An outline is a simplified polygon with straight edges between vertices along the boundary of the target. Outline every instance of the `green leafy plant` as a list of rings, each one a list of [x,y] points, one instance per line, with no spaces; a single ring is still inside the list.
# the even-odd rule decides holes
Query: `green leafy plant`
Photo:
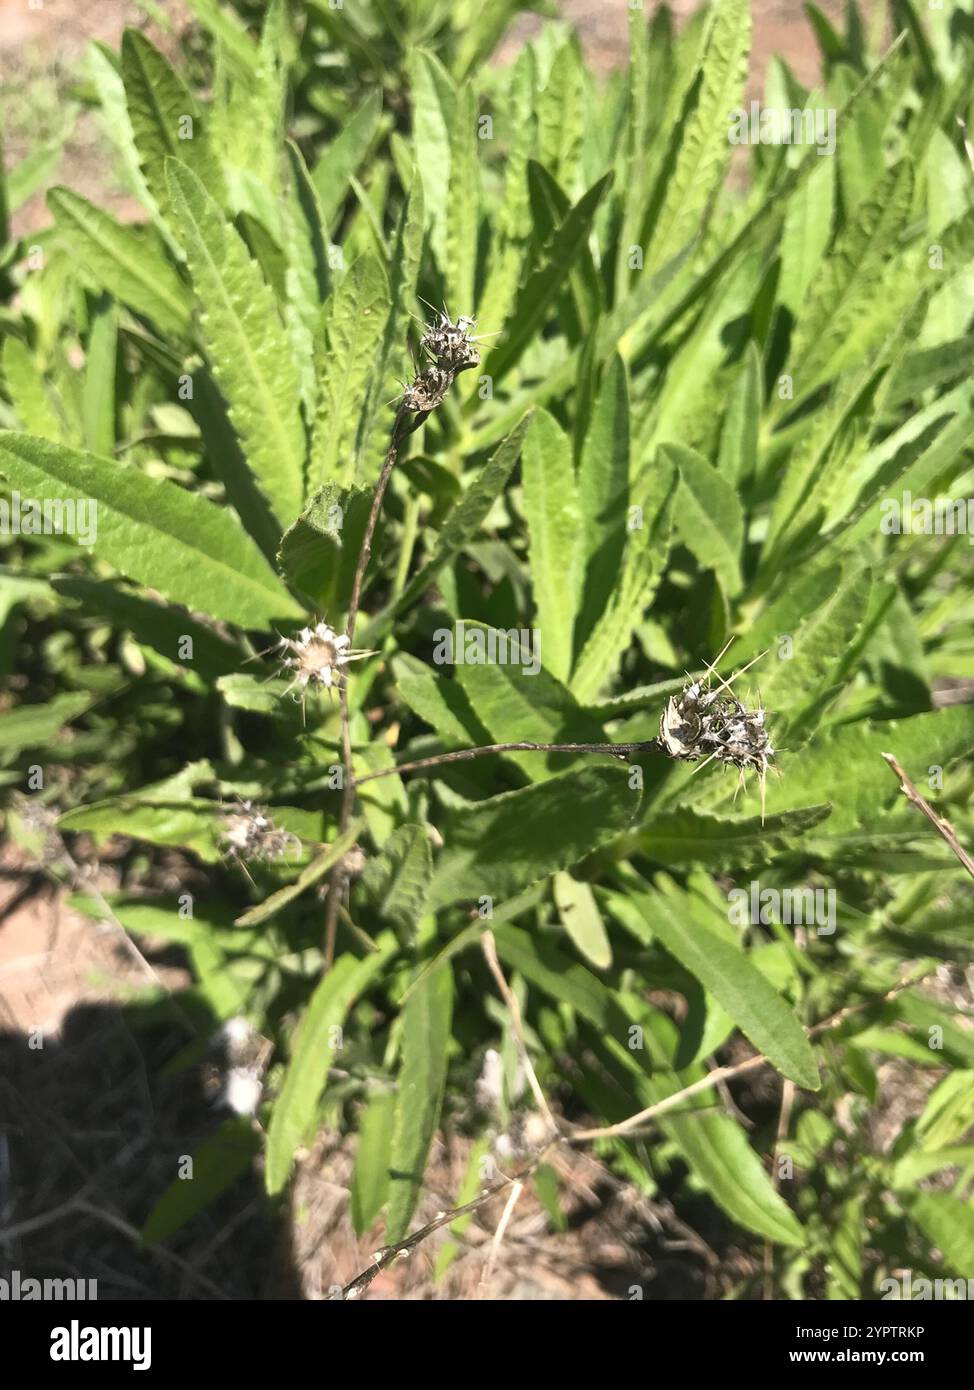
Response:
[[[974,1038],[944,980],[970,952],[971,885],[955,850],[974,841],[974,705],[943,696],[974,677],[968,536],[890,533],[890,498],[962,497],[971,485],[974,180],[965,142],[974,61],[970,23],[896,3],[887,48],[851,7],[843,34],[817,15],[823,85],[810,93],[779,59],[768,68],[764,107],[793,112],[804,131],[831,111],[836,141],[731,143],[728,114],[744,106],[751,22],[746,0],[719,0],[677,33],[668,11],[631,13],[628,71],[597,80],[568,28],[549,22],[508,66],[486,63],[519,5],[289,6],[274,0],[265,13],[193,3],[201,27],[180,73],[141,32],[92,53],[92,87],[145,220],[126,224],[68,188],[51,188],[41,266],[5,256],[17,301],[3,313],[1,474],[11,525],[0,540],[0,661],[14,694],[0,721],[0,768],[9,828],[75,890],[81,909],[189,951],[205,1035],[241,1017],[270,1044],[255,1097],[268,1192],[287,1188],[298,1152],[326,1122],[359,1135],[351,1207],[360,1233],[383,1217],[385,1253],[347,1296],[435,1228],[532,1181],[557,1213],[551,1155],[583,1146],[646,1194],[700,1200],[758,1257],[737,1292],[772,1287],[780,1297],[873,1297],[892,1268],[973,1276]],[[472,1170],[455,1210],[409,1238],[438,1127],[471,1136]],[[870,1123],[884,1098],[883,1059],[906,1058],[929,1080],[922,1106],[879,1148]],[[227,1134],[208,1150],[196,1196],[163,1193],[145,1235],[162,1239],[242,1170],[218,1161]],[[122,838],[124,891],[91,897],[64,846]],[[745,714],[774,737],[744,789],[734,775]],[[954,839],[900,796],[885,751],[950,820]],[[163,892],[153,869],[160,861],[206,868],[205,891]],[[94,523],[80,545],[51,522],[71,503]],[[705,690],[720,696],[720,726],[694,723]],[[525,1111],[541,1117],[533,1141],[510,1147]],[[499,1087],[478,1087],[492,1049],[503,1059]],[[326,92],[314,73],[323,54],[342,75]],[[828,915],[790,917],[791,905],[828,902]]]

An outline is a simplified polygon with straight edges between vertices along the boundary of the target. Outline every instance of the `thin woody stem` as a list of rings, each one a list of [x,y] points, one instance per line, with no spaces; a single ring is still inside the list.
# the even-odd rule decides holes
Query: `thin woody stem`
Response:
[[[364,580],[371,554],[372,542],[385,493],[403,441],[425,418],[425,412],[408,430],[402,429],[407,417],[407,411],[404,403],[400,403],[393,424],[391,440],[375,490],[369,515],[362,541],[352,585],[345,631],[351,646],[358,614]]]
[[[929,802],[922,796],[892,753],[882,753],[883,758],[900,781],[901,789],[908,800],[920,810],[930,821],[970,876],[974,879],[974,859],[960,843],[953,828],[946,819],[940,816]]]
[[[621,758],[632,754],[661,752],[657,740],[644,742],[630,743],[541,743],[523,741],[492,744],[469,749],[464,749],[401,763],[394,767],[373,772],[357,779],[359,786],[382,777],[417,771],[492,754],[512,752],[579,753],[598,753]]]
[[[508,983],[499,962],[493,932],[488,929],[483,934],[480,941],[482,952],[510,1014],[512,1030],[522,1067],[527,1077],[537,1104],[554,1136],[560,1133],[560,1126],[551,1110],[537,1076],[524,1036],[523,1020],[519,1003]]]
[[[391,439],[376,486],[355,569],[345,630],[351,647],[354,634],[364,581],[371,553],[372,543],[384,497],[404,439],[421,424],[429,412],[409,412],[402,401],[397,410],[393,425]],[[345,834],[351,821],[356,793],[356,782],[353,762],[348,701],[347,679],[342,679],[339,690],[343,772],[343,788],[339,822],[339,834]],[[328,973],[334,960],[339,912],[346,879],[343,865],[339,862],[332,871],[326,908],[323,959],[323,973]]]
[[[490,1285],[500,1248],[516,1206],[524,1189],[524,1180],[516,1180],[511,1188],[508,1199],[492,1240],[487,1260],[481,1276],[480,1287],[481,1294],[485,1293]]]
[[[342,680],[339,691],[343,770],[343,786],[339,822],[339,837],[346,832],[350,823],[355,800],[355,787],[347,688],[347,682]],[[343,863],[340,859],[331,872],[325,915],[325,935],[323,953],[323,973],[327,973],[333,964],[336,944],[338,919],[346,878]]]
[[[405,1239],[381,1250],[373,1257],[374,1263],[345,1286],[341,1292],[341,1300],[350,1301],[360,1297],[378,1275],[397,1258],[407,1255],[433,1232],[465,1215],[476,1211],[501,1192],[509,1192],[516,1185],[516,1181],[504,1180],[496,1186],[485,1190],[475,1199],[449,1211],[440,1213],[435,1219]]]

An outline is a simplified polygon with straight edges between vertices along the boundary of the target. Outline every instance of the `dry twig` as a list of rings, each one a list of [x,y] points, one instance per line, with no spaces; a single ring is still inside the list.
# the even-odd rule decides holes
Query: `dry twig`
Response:
[[[884,752],[882,756],[899,780],[904,795],[927,817],[958,859],[969,875],[974,879],[974,860],[959,842],[955,832],[947,820],[939,815],[919,792],[893,754]]]
[[[511,1016],[512,1030],[521,1062],[537,1103],[553,1134],[560,1134],[560,1128],[549,1106],[529,1055],[524,1036],[523,1025],[520,1007],[503,974],[497,955],[495,937],[489,929],[479,938],[483,954]]]

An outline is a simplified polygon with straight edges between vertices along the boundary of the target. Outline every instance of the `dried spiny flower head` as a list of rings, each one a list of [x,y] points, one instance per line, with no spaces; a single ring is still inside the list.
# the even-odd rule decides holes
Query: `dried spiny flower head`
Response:
[[[711,737],[715,744],[715,757],[720,761],[732,763],[742,769],[752,766],[759,768],[762,773],[773,759],[774,752],[765,723],[765,710],[759,706],[755,711],[749,711],[735,699],[728,702],[732,707],[726,714],[722,727],[713,730]]]
[[[303,693],[309,685],[323,687],[330,690],[340,683],[343,669],[348,663],[375,654],[370,651],[351,649],[348,635],[338,635],[326,622],[319,622],[313,627],[305,627],[293,638],[282,638],[279,649],[289,653],[284,658],[284,667],[294,676],[286,694],[297,686]]]
[[[461,371],[476,367],[480,360],[479,351],[469,332],[476,327],[476,320],[469,316],[460,316],[454,323],[447,311],[437,312],[434,323],[426,327],[421,343],[422,349],[427,352],[440,368],[454,375]]]
[[[658,746],[667,756],[688,761],[713,760],[738,767],[742,786],[746,769],[756,768],[760,782],[763,821],[767,768],[774,763],[775,752],[765,722],[766,712],[760,704],[751,710],[729,691],[729,684],[747,669],[711,688],[711,679],[718,656],[702,681],[689,681],[678,696],[670,698],[661,718]]]
[[[220,840],[229,857],[242,861],[266,861],[282,857],[293,847],[299,846],[299,839],[290,832],[281,829],[275,825],[267,808],[255,805],[250,800],[240,801],[236,809],[228,809],[224,816]]]
[[[428,412],[438,407],[445,398],[453,379],[453,373],[436,366],[429,366],[417,374],[413,382],[405,387],[402,399],[405,409],[416,412]]]
[[[469,316],[461,316],[454,322],[446,309],[441,312],[434,310],[435,318],[433,323],[425,324],[420,346],[431,362],[418,371],[413,381],[403,389],[402,404],[405,409],[417,413],[428,413],[442,404],[457,374],[480,365],[480,353],[475,341],[470,336],[471,330],[476,327],[476,320]]]

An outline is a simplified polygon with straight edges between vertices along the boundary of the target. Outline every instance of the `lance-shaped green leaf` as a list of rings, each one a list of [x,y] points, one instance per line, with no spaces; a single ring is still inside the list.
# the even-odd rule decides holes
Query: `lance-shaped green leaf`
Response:
[[[861,1296],[863,1285],[863,1266],[862,1251],[868,1229],[864,1219],[864,1196],[858,1195],[847,1199],[839,1206],[830,1222],[829,1281],[825,1297],[835,1300],[855,1300]],[[848,1048],[845,1059],[846,1069],[850,1068],[849,1057],[855,1053]]]
[[[220,165],[210,148],[206,133],[204,113],[187,86],[158,50],[138,30],[126,29],[122,42],[122,73],[130,122],[143,173],[150,191],[159,207],[165,211],[170,208],[170,192],[166,178],[165,159],[170,156],[177,158],[191,168],[212,195],[222,203],[225,193]]]
[[[539,268],[531,275],[518,296],[516,318],[508,334],[488,357],[485,368],[496,383],[518,360],[532,340],[556,301],[558,291],[564,283],[587,240],[597,211],[612,182],[612,173],[607,173],[593,185],[571,209],[543,250]]]
[[[0,473],[29,497],[63,503],[68,496],[83,500],[92,508],[93,553],[128,577],[153,588],[172,601],[250,629],[264,627],[302,612],[231,512],[169,481],[147,476],[137,468],[21,434],[0,432]]]
[[[789,358],[788,371],[795,378],[797,400],[803,398],[824,380],[833,377],[838,369],[863,351],[863,328],[869,319],[878,317],[878,305],[897,304],[893,290],[882,296],[880,286],[888,284],[890,263],[898,249],[897,240],[910,217],[913,197],[913,168],[905,159],[884,176],[843,232],[829,256],[799,318]]]
[[[339,958],[317,986],[292,1039],[291,1054],[268,1129],[265,1181],[267,1191],[272,1194],[280,1192],[288,1181],[296,1149],[311,1136],[317,1110],[344,1020],[355,999],[379,977],[398,948],[394,935],[390,931],[377,938],[378,951],[360,960],[348,955]]]
[[[181,800],[149,800],[134,796],[120,796],[74,808],[59,819],[59,828],[86,831],[101,843],[118,834],[157,845],[177,846],[190,850],[206,863],[216,863],[223,857],[218,838],[221,827],[220,807],[212,801],[202,798],[188,798]]]
[[[693,236],[708,214],[731,153],[728,124],[729,114],[741,106],[747,70],[751,26],[749,0],[720,0],[711,11],[697,71],[682,112],[674,128],[671,148],[653,198],[641,242],[649,245],[645,263],[648,271],[657,269]]]
[[[970,395],[970,385],[965,385],[960,401],[954,392],[938,401],[941,412],[917,438],[907,440],[882,469],[870,479],[850,513],[826,535],[819,552],[832,560],[836,555],[876,536],[891,533],[891,523],[899,522],[901,529],[905,529],[905,519],[899,510],[904,493],[911,493],[916,498],[929,498],[936,495],[937,482],[969,443],[974,415],[974,399]]]
[[[115,53],[108,45],[95,39],[87,48],[87,72],[96,95],[101,126],[112,143],[118,156],[120,181],[156,220],[159,216],[159,210],[144,178],[132,130],[124,84]]]
[[[660,863],[672,865],[702,863],[716,867],[749,863],[756,860],[766,863],[771,855],[786,848],[807,830],[819,824],[829,816],[831,809],[827,804],[799,809],[762,819],[759,815],[737,819],[718,817],[685,808],[651,817],[621,842],[618,852],[641,853]]]
[[[781,1073],[805,1089],[818,1090],[820,1085],[818,1066],[808,1039],[792,1009],[738,947],[709,932],[696,921],[689,925],[683,915],[675,911],[666,896],[656,893],[639,896],[638,903],[647,922],[666,949],[718,1000],[738,1027]]]
[[[816,614],[840,588],[844,570],[840,564],[825,565],[819,564],[804,569],[795,574],[785,573],[770,602],[751,617],[747,631],[737,638],[731,650],[735,667],[740,667],[764,653],[768,653],[753,670],[753,680],[763,690],[769,667],[778,660],[787,659],[788,645],[778,643],[778,638],[785,635],[793,636],[804,622],[813,621]]]
[[[405,824],[396,829],[383,847],[381,853],[369,861],[362,877],[362,886],[382,920],[393,926],[404,944],[410,944],[415,938],[419,922],[426,909],[426,902],[432,871],[432,855],[429,837],[424,826],[417,824]]]
[[[833,814],[820,837],[826,844],[832,836],[864,825],[875,826],[882,823],[883,812],[900,796],[899,786],[881,755],[885,750],[893,753],[915,783],[926,786],[931,767],[946,768],[953,761],[974,751],[974,710],[968,705],[919,714],[908,719],[875,722],[863,721],[818,733],[797,753],[783,753],[779,759],[782,777],[769,779],[767,791],[768,815],[810,803],[831,801]],[[722,788],[719,795],[726,800],[731,796],[733,788]]]
[[[730,397],[721,432],[718,471],[727,481],[735,485],[749,481],[757,468],[759,424],[763,399],[762,360],[757,346],[752,340],[748,345],[740,369],[732,387]]]
[[[84,274],[136,313],[150,320],[161,332],[185,339],[191,328],[190,298],[185,285],[164,255],[158,241],[145,232],[123,225],[79,195],[66,188],[53,188],[48,195],[48,204],[67,241],[75,250]]]
[[[579,460],[578,483],[585,567],[584,584],[576,646],[580,650],[605,610],[617,585],[627,538],[630,467],[630,432],[628,387],[625,367],[621,358],[615,353],[606,368]]]
[[[286,252],[283,276],[286,321],[290,332],[293,353],[300,375],[303,402],[309,417],[313,416],[316,398],[314,356],[315,338],[320,321],[322,304],[327,298],[330,282],[329,259],[330,247],[322,211],[301,152],[296,144],[289,140],[286,145],[288,176],[282,213],[282,235]],[[262,248],[265,258],[273,266],[275,247],[259,223],[251,218],[249,225],[255,243]]]
[[[762,1158],[755,1152],[740,1124],[727,1114],[713,1114],[707,1117],[692,1114],[685,1116],[665,1116],[661,1123],[661,1130],[673,1139],[698,1180],[733,1221],[773,1242],[790,1247],[802,1247],[806,1239],[801,1225],[781,1195],[773,1186]]]
[[[825,509],[842,516],[849,512],[864,473],[907,440],[919,437],[954,396],[954,391],[940,397],[934,405],[914,412],[903,426],[853,462],[856,434],[875,394],[877,374],[883,367],[889,368],[879,394],[883,394],[921,328],[927,309],[927,293],[924,287],[883,343],[866,355],[854,371],[841,375],[823,410],[810,417],[810,427],[798,426],[801,432],[779,484],[772,508],[765,548],[765,568],[770,572],[779,568],[779,552],[791,553],[796,538],[822,528]]]
[[[360,107],[345,123],[330,145],[323,151],[314,168],[312,176],[321,206],[326,227],[331,227],[348,191],[350,179],[364,159],[375,135],[382,109],[382,91],[375,90],[369,93]]]
[[[537,411],[525,440],[522,467],[524,509],[528,532],[536,625],[543,637],[542,659],[546,669],[560,680],[566,680],[571,668],[573,632],[578,599],[581,515],[569,441],[553,416],[543,409]]]
[[[679,479],[672,463],[661,451],[633,488],[633,506],[628,526],[623,566],[607,608],[597,623],[577,662],[570,685],[573,694],[583,704],[591,702],[611,678],[637,627],[643,622],[668,558]]]
[[[475,308],[474,297],[479,209],[477,102],[473,87],[467,83],[458,93],[451,139],[449,188],[446,216],[446,256],[445,276],[448,290],[447,301],[453,315],[473,315]]]
[[[630,788],[627,770],[614,766],[586,768],[516,791],[497,796],[450,816],[444,835],[445,846],[435,867],[429,902],[431,910],[487,895],[498,904],[525,887],[559,869],[568,869],[625,829],[639,810],[639,793]],[[532,837],[525,836],[524,825],[533,827]]]
[[[356,480],[355,444],[362,412],[388,316],[390,304],[388,284],[383,266],[376,256],[370,253],[360,256],[339,284],[329,311],[327,326],[327,347],[323,357],[309,473],[311,487],[330,481],[344,486]]]
[[[820,165],[785,203],[785,217],[780,246],[781,270],[778,288],[778,301],[798,320],[801,306],[818,270],[831,235],[835,189],[834,162],[828,158],[823,158]]]
[[[285,331],[272,293],[235,228],[230,225],[193,172],[175,159],[166,164],[192,280],[202,309],[201,326],[205,347],[250,467],[281,523],[288,524],[302,509],[305,438],[299,410],[298,382]]]
[[[951,1268],[961,1277],[967,1279],[974,1278],[974,1206],[948,1192],[918,1192],[905,1202],[910,1216],[933,1246],[940,1249]]]
[[[675,513],[676,527],[681,540],[704,567],[713,569],[726,594],[735,595],[741,587],[740,553],[743,542],[744,522],[742,507],[734,487],[718,473],[706,459],[685,446],[669,444],[661,447],[680,471],[680,484]]]
[[[225,950],[206,932],[189,945],[189,951],[192,967],[203,1001],[216,1018],[227,1020],[241,1015],[247,1008],[252,985],[235,969]]]
[[[216,476],[225,488],[227,498],[247,530],[273,565],[281,539],[281,526],[245,457],[239,438],[231,422],[225,401],[211,372],[201,367],[192,374],[192,400],[186,404],[199,427],[201,444]]]
[[[25,749],[55,745],[61,729],[85,710],[92,702],[92,696],[86,692],[67,692],[43,704],[22,705],[6,710],[0,723],[0,756],[13,757]]]
[[[974,1144],[961,1144],[933,1150],[923,1150],[906,1153],[892,1164],[889,1174],[889,1182],[892,1187],[914,1192],[920,1180],[948,1168],[959,1166],[969,1167],[974,1161]]]
[[[91,311],[82,394],[82,421],[85,446],[96,454],[110,455],[115,448],[116,438],[115,420],[116,410],[115,386],[118,349],[118,321],[117,310],[108,296],[100,296]]]
[[[766,708],[789,716],[789,728],[793,728],[796,717],[817,699],[826,695],[842,681],[846,672],[845,654],[850,650],[869,611],[872,575],[868,568],[856,572],[851,565],[832,593],[794,628],[788,630],[791,642],[778,648],[788,659],[776,659],[774,651],[754,672],[754,683],[760,687],[762,702]]]
[[[538,660],[545,658],[544,633],[535,634],[535,645],[522,648],[518,630],[502,631],[472,622],[458,622],[453,629],[457,684],[466,695],[475,714],[495,742],[605,742],[606,735],[598,720],[583,711],[571,694],[545,667],[538,669]],[[526,752],[510,754],[531,780],[542,780],[551,774],[549,769],[564,771],[573,754]],[[491,652],[497,659],[485,660]],[[591,755],[576,755],[588,761]]]
[[[457,681],[447,679],[409,655],[401,655],[395,659],[394,668],[398,693],[409,708],[448,741],[466,745],[484,744],[490,741],[491,735],[478,721],[467,697]]]
[[[524,7],[521,0],[499,0],[496,4],[472,7],[464,26],[453,64],[453,71],[461,78],[487,61],[506,34],[511,23]],[[419,7],[415,6],[415,12],[419,13]]]
[[[389,404],[401,388],[393,374],[404,358],[405,325],[415,303],[418,276],[422,257],[424,233],[423,182],[414,166],[410,171],[407,198],[401,210],[393,237],[388,260],[390,305],[382,341],[371,380],[367,404],[363,410],[358,442],[358,458],[362,461],[381,456],[388,442]],[[455,482],[454,475],[448,474],[449,480]]]
[[[57,440],[64,437],[65,427],[56,409],[44,378],[27,343],[9,335],[3,342],[2,359],[4,383],[20,424],[31,433]]]
[[[261,1135],[248,1116],[234,1116],[223,1123],[217,1133],[203,1143],[193,1156],[190,1181],[182,1174],[174,1179],[150,1212],[141,1233],[143,1245],[149,1246],[167,1238],[204,1210],[248,1170],[261,1147]]]
[[[490,246],[486,282],[480,302],[483,331],[500,331],[512,309],[520,277],[526,242],[531,230],[531,215],[526,174],[528,159],[534,143],[535,125],[532,107],[533,85],[532,52],[525,46],[515,63],[510,88],[503,105],[504,126],[507,143],[502,201],[497,214],[497,233]],[[494,119],[501,120],[499,110]]]
[[[591,885],[561,870],[553,876],[553,892],[561,923],[578,952],[597,969],[608,969],[612,963],[612,948]]]
[[[265,8],[258,50],[258,60],[252,76],[231,90],[229,102],[223,106],[224,130],[228,119],[234,120],[234,106],[244,92],[246,104],[238,108],[246,113],[245,125],[248,141],[245,161],[237,161],[231,145],[228,163],[244,162],[251,180],[258,180],[276,196],[280,191],[280,147],[285,138],[289,68],[295,57],[296,42],[285,0],[270,0]]]
[[[389,1161],[390,1182],[386,1243],[394,1243],[404,1236],[417,1202],[430,1147],[438,1122],[446,1079],[454,993],[452,970],[444,968],[426,977],[406,1003],[402,1021],[402,1056]]]
[[[754,302],[761,292],[760,259],[753,255],[744,258],[715,285],[693,329],[668,364],[664,381],[655,399],[642,412],[642,423],[635,435],[634,456],[643,459],[656,444],[674,442],[691,445],[703,444],[710,455],[712,436],[727,395],[730,374],[726,367],[728,345],[737,335],[739,326],[755,313]]]
[[[622,202],[622,221],[616,260],[616,287],[622,287],[628,283],[627,269],[632,247],[638,243],[647,192],[648,170],[647,148],[651,117],[651,100],[670,87],[669,81],[650,82],[651,61],[656,59],[658,72],[670,67],[671,35],[659,33],[668,16],[665,12],[654,24],[655,32],[646,24],[645,14],[631,8],[628,17],[629,38],[628,95],[625,138],[617,150],[615,164],[618,185],[626,189],[626,195]]]
[[[375,1221],[387,1200],[390,1179],[389,1160],[396,1109],[396,1096],[390,1089],[373,1094],[358,1125],[358,1146],[351,1188],[351,1211],[353,1226],[357,1234],[363,1235]]]
[[[590,245],[583,247],[570,274],[571,302],[561,299],[569,313],[565,326],[573,340],[580,338],[584,341],[594,331],[605,304],[602,274],[596,264]],[[542,244],[551,235],[570,210],[570,199],[545,167],[534,160],[528,160],[528,183],[535,241]],[[576,437],[581,438],[588,423],[587,413],[583,421],[576,421]]]
[[[412,104],[412,133],[415,161],[423,179],[424,205],[430,229],[432,244],[439,266],[446,267],[446,227],[450,170],[450,146],[456,106],[456,87],[438,58],[425,50],[414,48],[409,55],[407,66]]]
[[[578,40],[574,36],[562,44],[554,59],[545,85],[537,101],[538,138],[541,161],[561,186],[570,194],[574,193],[581,150],[585,117],[585,71]]]

